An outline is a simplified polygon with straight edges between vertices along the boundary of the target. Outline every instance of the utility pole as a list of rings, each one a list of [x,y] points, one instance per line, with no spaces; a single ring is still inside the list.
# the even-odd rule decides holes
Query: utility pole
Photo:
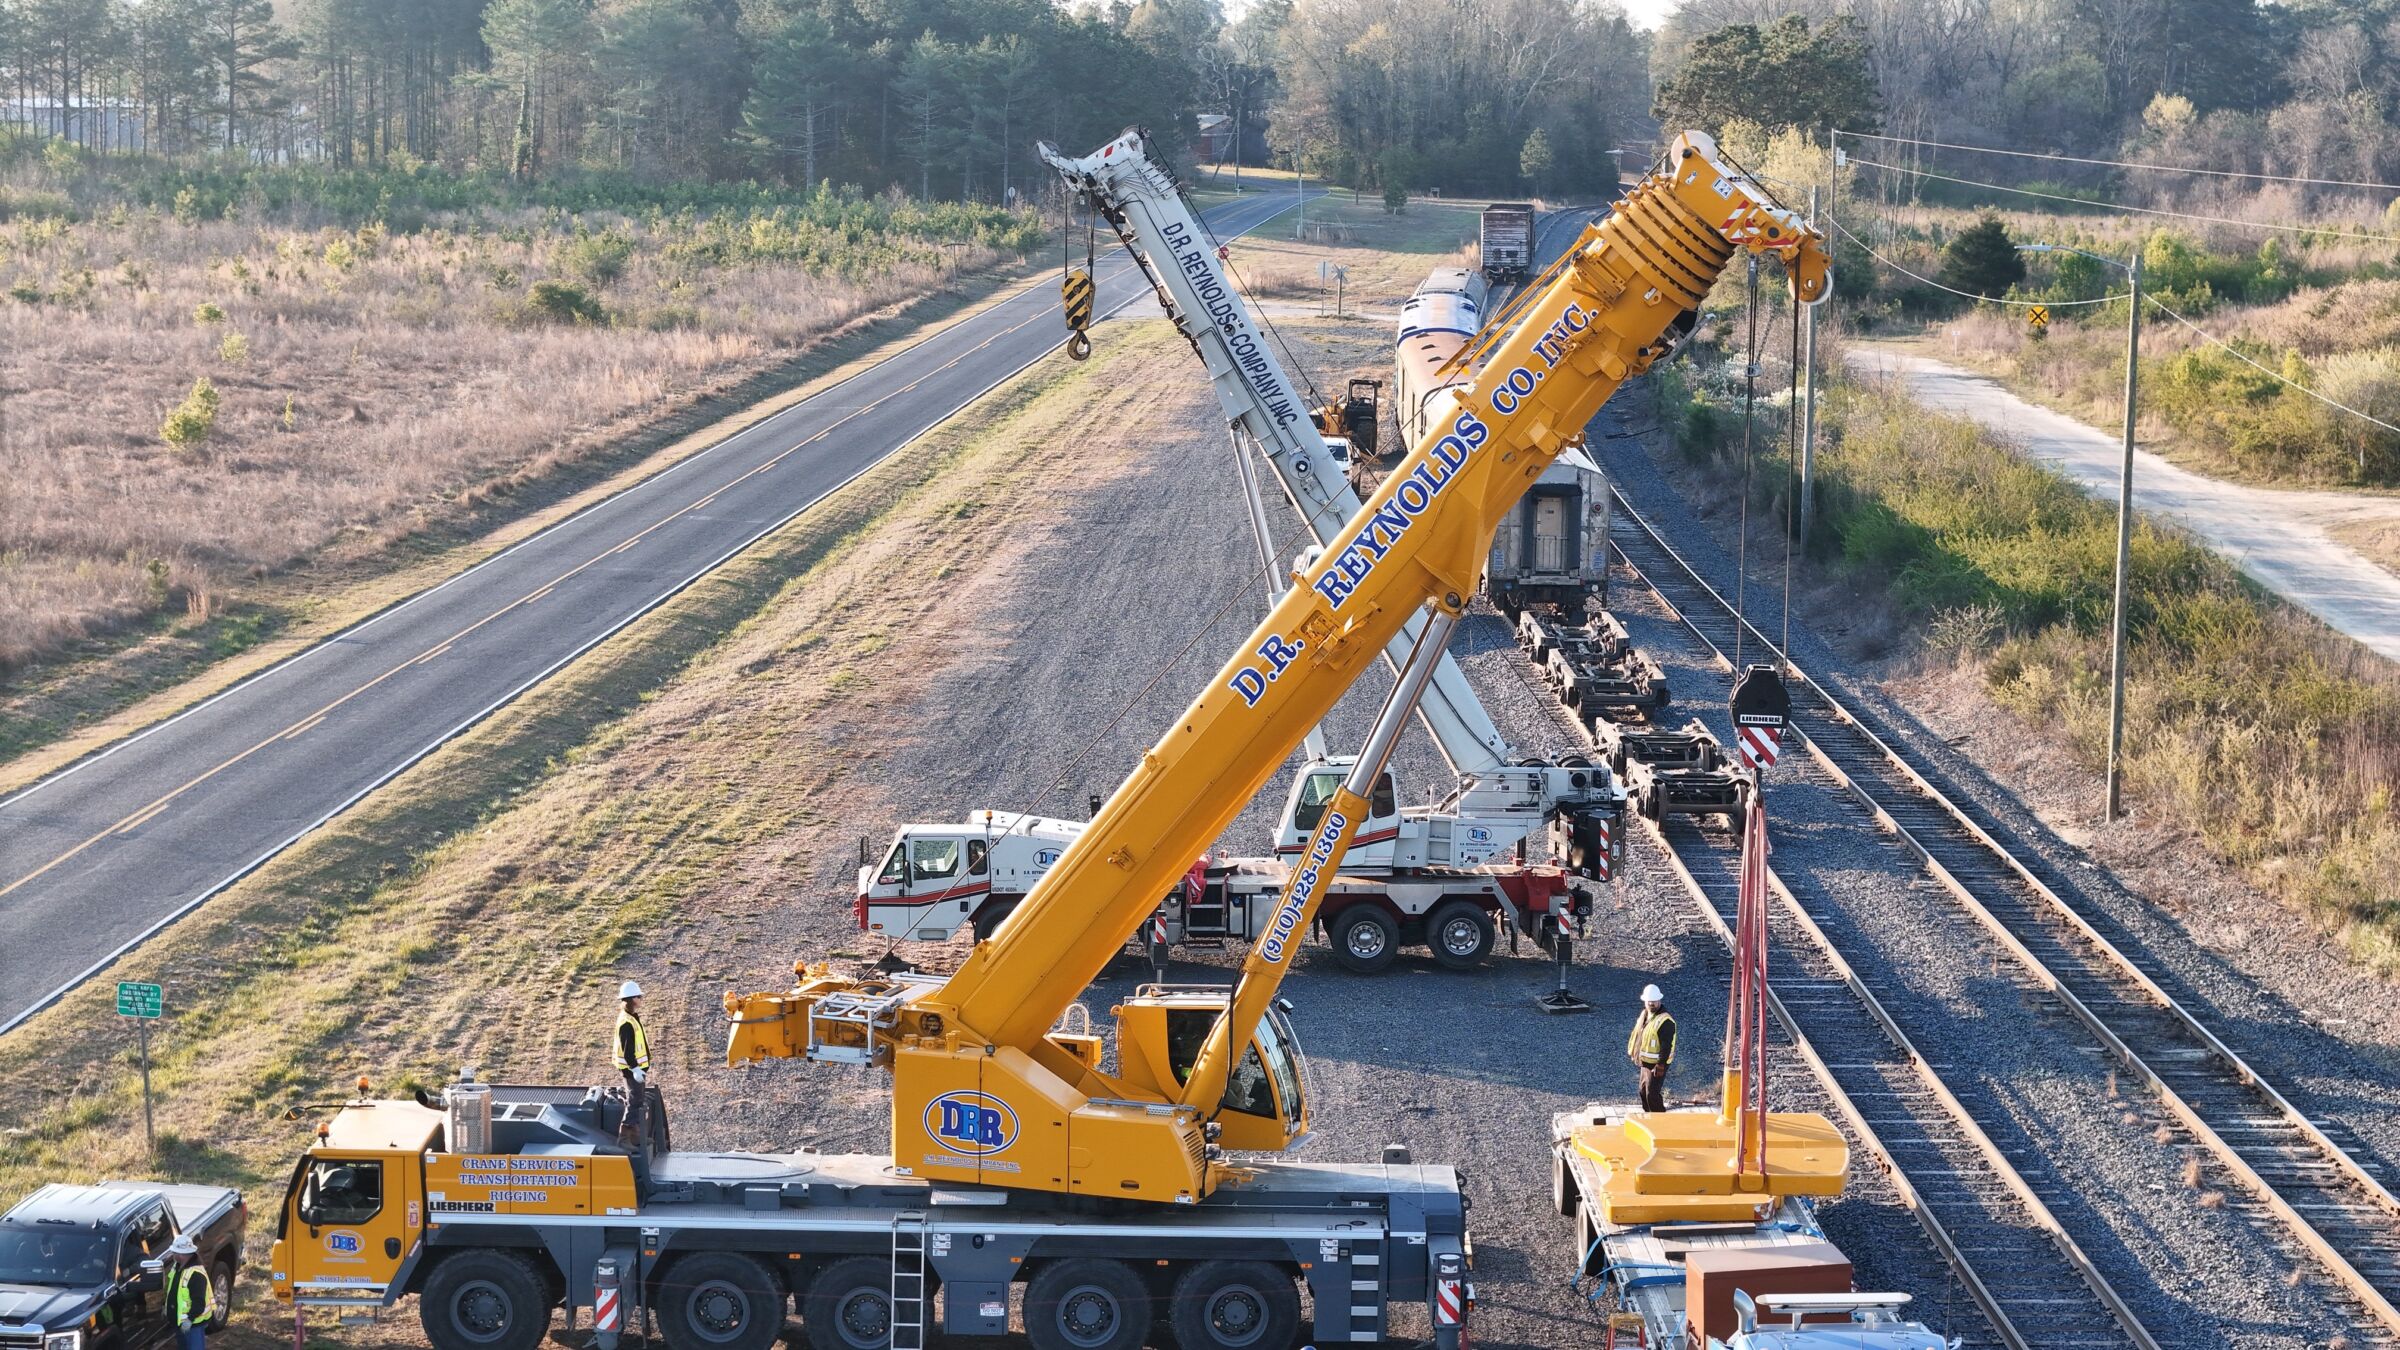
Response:
[[[2078,248],[2045,242],[2016,246],[2020,253],[2071,252],[2125,271],[2129,279],[2129,312],[2125,366],[2125,395],[2117,541],[2111,628],[2109,724],[2105,768],[2104,824],[2122,816],[2122,760],[2131,527],[2133,516],[2133,478],[2138,408],[2138,371],[2142,281],[2142,254],[2137,244],[2129,262]]]
[[[1810,536],[1813,517],[1813,455],[1817,423],[1817,372],[1816,345],[1819,305],[1805,306],[1804,362],[1805,378],[1799,469],[1799,516],[1797,544],[1803,551]],[[1818,188],[1812,184],[1809,190],[1808,222],[1814,229],[1818,219]]]
[[[2138,345],[2140,332],[2142,257],[2137,247],[2128,268],[2130,284],[2122,458],[2111,650],[2111,679],[2104,821],[2114,822],[2122,814],[2121,767],[2124,709],[2129,559],[2138,386]]]
[[[1305,238],[1305,177],[1301,155],[1301,148],[1295,147],[1292,153],[1292,160],[1295,176],[1297,213],[1296,217],[1295,236],[1296,240]]]

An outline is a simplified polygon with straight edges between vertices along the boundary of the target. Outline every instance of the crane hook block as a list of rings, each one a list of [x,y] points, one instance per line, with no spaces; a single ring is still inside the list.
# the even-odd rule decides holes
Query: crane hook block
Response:
[[[1791,700],[1777,667],[1770,664],[1755,664],[1748,667],[1736,680],[1732,690],[1730,711],[1735,726],[1771,728],[1779,732],[1789,723]]]
[[[1062,280],[1062,297],[1064,320],[1071,334],[1067,345],[1070,358],[1079,361],[1087,359],[1092,351],[1087,331],[1093,319],[1096,287],[1090,272],[1082,269],[1069,269]]]

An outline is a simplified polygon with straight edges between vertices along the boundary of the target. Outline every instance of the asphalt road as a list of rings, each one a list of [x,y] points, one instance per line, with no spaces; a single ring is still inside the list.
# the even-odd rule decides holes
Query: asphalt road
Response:
[[[2136,446],[2133,495],[2137,509],[2181,526],[2277,594],[2389,659],[2400,660],[2400,579],[2330,534],[2329,528],[2358,523],[2400,523],[2400,503],[2388,497],[2315,490],[2283,490],[2233,484],[2184,469]],[[1848,350],[1848,363],[1859,374],[1896,378],[1916,400],[1934,409],[1968,417],[2021,446],[2025,453],[2064,474],[2094,497],[2114,503],[2122,469],[2122,439],[2020,398],[1989,377],[1896,348],[1855,342]]]
[[[877,365],[104,752],[0,800],[0,1033],[5,1031],[332,818],[399,773],[1062,343],[1056,287],[1045,280]],[[1245,233],[1293,206],[1293,197],[1276,193],[1224,204],[1206,215],[1222,237]],[[1101,263],[1100,313],[1145,297],[1147,288],[1121,251]]]

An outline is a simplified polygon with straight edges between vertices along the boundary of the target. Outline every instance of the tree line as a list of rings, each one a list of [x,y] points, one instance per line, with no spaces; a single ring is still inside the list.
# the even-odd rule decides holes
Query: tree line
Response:
[[[2400,182],[2400,0],[1747,0],[1686,0],[1656,36],[1653,68],[1662,122],[1712,127],[1735,115],[1768,126],[1874,131],[1912,139],[2263,174]],[[1945,153],[1942,170],[1957,176],[2020,184],[2039,179],[2067,189],[2131,189],[2159,199],[2253,194],[2259,184]],[[1910,151],[1886,145],[1887,154],[1915,167]]]
[[[1004,201],[1032,181],[1036,137],[1088,149],[1128,124],[1189,128],[1205,77],[1158,2],[1069,11],[1042,0],[284,0],[0,0],[0,86],[9,92],[5,121],[97,151],[228,152],[262,161],[381,167],[427,165],[529,178],[602,169],[655,178],[708,177],[899,186],[922,196]]]

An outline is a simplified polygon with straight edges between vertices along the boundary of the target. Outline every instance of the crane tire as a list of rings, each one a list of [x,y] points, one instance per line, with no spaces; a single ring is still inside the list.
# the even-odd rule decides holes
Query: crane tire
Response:
[[[1336,960],[1345,969],[1358,974],[1377,974],[1390,966],[1396,957],[1400,944],[1399,926],[1379,905],[1363,901],[1351,905],[1323,922]]]
[[[1103,1258],[1078,1257],[1047,1264],[1029,1282],[1023,1303],[1027,1340],[1034,1350],[1140,1350],[1152,1325],[1152,1297],[1139,1275],[1122,1262]]]
[[[813,1280],[803,1301],[803,1325],[809,1350],[887,1350],[891,1342],[891,1301],[892,1266],[887,1259],[858,1255],[833,1263]]]
[[[1195,1265],[1177,1280],[1172,1296],[1171,1325],[1178,1350],[1281,1350],[1298,1342],[1301,1304],[1291,1275],[1261,1261],[1211,1260]]]
[[[427,1337],[436,1350],[533,1350],[548,1332],[552,1313],[544,1280],[531,1259],[519,1251],[497,1248],[470,1248],[446,1254],[428,1274],[420,1295],[420,1319]]]
[[[1437,904],[1428,916],[1425,927],[1427,944],[1437,962],[1449,970],[1468,970],[1480,965],[1493,948],[1497,931],[1491,915],[1474,901],[1454,898]]]
[[[652,1301],[669,1350],[768,1350],[781,1334],[786,1306],[786,1289],[778,1274],[747,1253],[702,1250],[674,1260],[659,1280]]]

